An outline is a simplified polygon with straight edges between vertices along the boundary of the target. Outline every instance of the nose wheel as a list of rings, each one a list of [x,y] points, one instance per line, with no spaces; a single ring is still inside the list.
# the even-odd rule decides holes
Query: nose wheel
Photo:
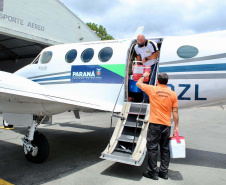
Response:
[[[23,140],[24,146],[23,144],[24,152],[25,156],[27,160],[33,163],[41,163],[45,161],[48,158],[49,154],[49,145],[48,141],[45,136],[41,133],[37,131],[36,130],[34,134],[34,138],[30,143],[26,137]]]

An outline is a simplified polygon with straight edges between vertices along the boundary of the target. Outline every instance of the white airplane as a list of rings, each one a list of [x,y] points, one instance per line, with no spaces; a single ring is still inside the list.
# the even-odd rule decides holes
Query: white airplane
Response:
[[[24,152],[27,159],[32,162],[39,163],[43,162],[47,159],[49,152],[49,147],[48,142],[44,135],[36,131],[38,125],[45,122],[51,123],[52,115],[58,114],[66,111],[73,110],[77,118],[79,118],[79,111],[106,111],[121,112],[124,104],[127,103],[139,102],[141,95],[134,85],[134,81],[131,79],[132,71],[132,64],[135,59],[134,47],[137,43],[136,39],[124,39],[120,40],[103,41],[69,44],[58,45],[45,48],[34,60],[31,64],[24,67],[13,74],[5,72],[0,72],[0,111],[4,120],[15,126],[29,126],[29,134],[23,138]],[[192,35],[192,36],[147,37],[146,39],[157,43],[160,51],[159,61],[156,70],[159,72],[166,72],[169,76],[168,86],[178,94],[179,108],[195,107],[217,105],[224,105],[226,100],[226,86],[225,82],[226,74],[226,31],[220,31],[207,34]],[[130,153],[133,148],[134,151],[134,137],[132,149],[121,140],[121,143],[115,144],[125,152]],[[121,121],[125,120],[121,115],[118,116]],[[136,159],[142,163],[141,156]],[[143,147],[143,155],[145,154],[145,147]],[[120,162],[121,159],[112,159]],[[126,164],[132,164],[128,160]],[[144,134],[142,139],[146,138]]]

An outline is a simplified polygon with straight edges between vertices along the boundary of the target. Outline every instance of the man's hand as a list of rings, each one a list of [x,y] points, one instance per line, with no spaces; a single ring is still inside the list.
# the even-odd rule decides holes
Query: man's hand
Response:
[[[173,132],[173,136],[174,134],[176,137],[176,132],[180,133],[179,132],[178,125],[177,127],[175,126]]]
[[[137,87],[141,89],[141,88],[143,84],[144,79],[150,75],[150,73],[146,72],[142,75],[145,77],[141,77],[136,84]]]
[[[144,64],[145,62],[146,64],[146,59],[145,58],[140,62]]]
[[[147,72],[146,71],[143,75],[145,78],[149,76],[151,74]]]

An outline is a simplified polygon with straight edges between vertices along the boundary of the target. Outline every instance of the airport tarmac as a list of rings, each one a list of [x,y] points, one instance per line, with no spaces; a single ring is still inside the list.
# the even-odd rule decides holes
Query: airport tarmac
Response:
[[[73,113],[69,112],[57,115],[53,117],[54,125],[41,125],[38,130],[46,136],[50,145],[50,154],[48,160],[42,164],[34,164],[27,161],[24,157],[21,138],[27,133],[26,127],[17,127],[13,130],[0,130],[0,185],[4,180],[10,183],[18,185],[42,184],[49,185],[61,184],[66,185],[113,185],[117,184],[122,185],[154,184],[163,185],[163,184],[172,185],[182,184],[189,185],[203,184],[208,185],[218,185],[226,184],[226,111],[215,107],[213,108],[199,108],[183,110],[179,111],[180,118],[179,125],[180,134],[186,137],[186,159],[173,159],[170,164],[169,171],[169,180],[160,179],[156,181],[143,177],[142,174],[146,169],[146,159],[141,167],[137,167],[99,159],[101,153],[107,145],[109,137],[110,113],[81,113],[81,120],[75,119]]]

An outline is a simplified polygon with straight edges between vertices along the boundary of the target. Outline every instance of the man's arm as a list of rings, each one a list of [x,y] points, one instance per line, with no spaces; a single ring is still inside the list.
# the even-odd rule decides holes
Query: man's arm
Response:
[[[141,88],[144,83],[143,84],[144,79],[150,75],[151,74],[147,72],[142,75],[144,76],[140,78],[136,84],[137,87],[141,89]]]
[[[139,52],[137,50],[137,44],[134,49],[136,54],[136,57],[137,61],[141,61],[141,56]]]
[[[159,55],[159,51],[158,51],[154,53],[150,56],[146,57],[149,61],[150,60],[157,59]],[[146,63],[147,62],[145,58],[142,60],[142,63]]]
[[[150,60],[157,59],[159,55],[159,51],[156,52],[151,55],[152,56],[147,57],[149,61]]]
[[[136,60],[137,58],[137,63],[138,65],[142,65],[141,60],[141,56],[139,55],[137,55]]]
[[[173,134],[176,135],[176,132],[179,132],[178,125],[179,118],[178,109],[177,107],[173,107],[172,109],[173,117],[175,125],[174,127]]]
[[[141,61],[141,56],[139,55],[136,56],[137,61]]]

